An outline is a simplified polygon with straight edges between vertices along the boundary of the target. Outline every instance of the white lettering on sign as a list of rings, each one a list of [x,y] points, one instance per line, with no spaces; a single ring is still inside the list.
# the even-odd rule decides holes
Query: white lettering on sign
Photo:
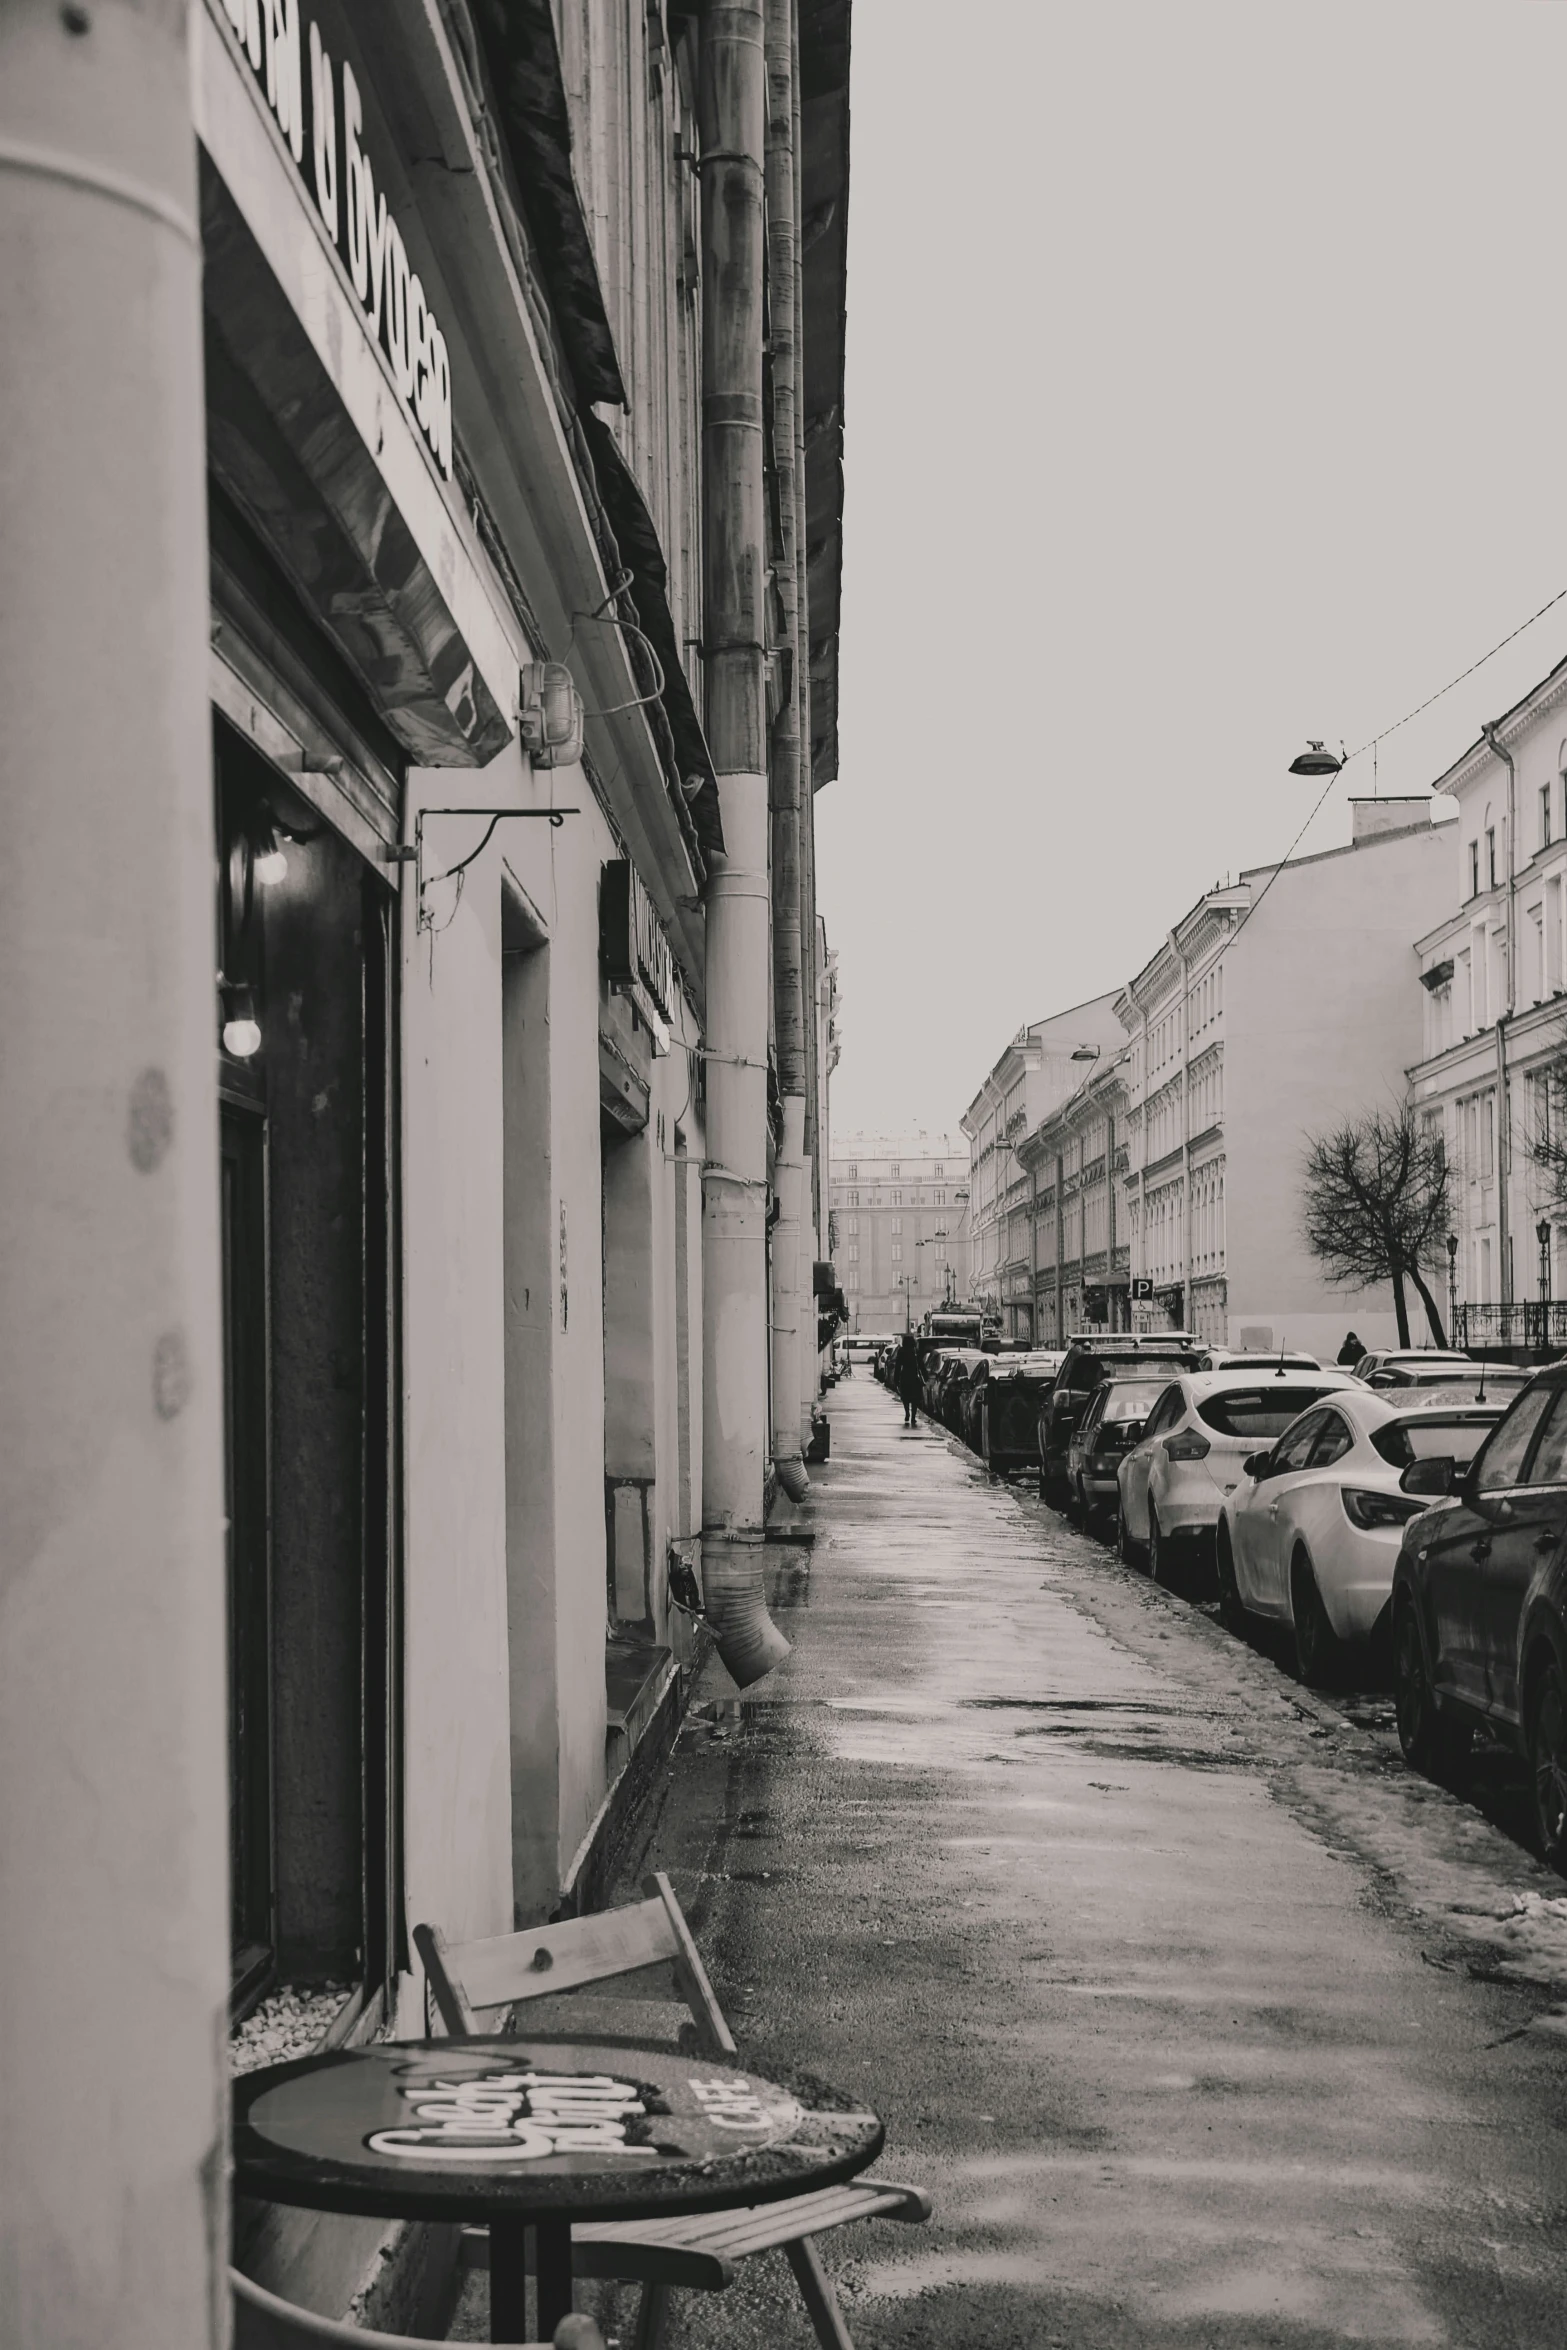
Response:
[[[730,2077],[704,2081],[693,2079],[689,2085],[703,2109],[706,2118],[718,2127],[740,2131],[766,2131],[770,2126],[770,2118],[759,2096],[744,2080]]]
[[[458,2081],[439,2080],[401,2089],[413,2112],[409,2125],[373,2133],[365,2142],[372,2152],[422,2162],[530,2161],[562,2153],[625,2153],[632,2150],[625,2125],[647,2111],[636,2088],[606,2075],[555,2075],[527,2072],[487,2074]]]
[[[309,149],[316,209],[335,247],[345,248],[349,274],[374,336],[386,351],[398,389],[448,481],[452,475],[452,393],[449,351],[383,191],[377,191],[370,157],[361,143],[363,103],[352,67],[342,62],[341,151],[333,64],[313,19],[302,42],[299,0],[223,0],[224,10],[301,172]]]

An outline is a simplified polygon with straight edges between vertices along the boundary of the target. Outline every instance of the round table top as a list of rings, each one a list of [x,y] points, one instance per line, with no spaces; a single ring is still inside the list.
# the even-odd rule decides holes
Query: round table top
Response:
[[[637,2042],[477,2038],[378,2044],[313,2056],[246,2074],[233,2083],[234,2189],[241,2195],[316,2208],[416,2219],[628,2219],[770,2201],[840,2182],[862,2171],[883,2148],[884,2129],[876,2115],[811,2078]]]

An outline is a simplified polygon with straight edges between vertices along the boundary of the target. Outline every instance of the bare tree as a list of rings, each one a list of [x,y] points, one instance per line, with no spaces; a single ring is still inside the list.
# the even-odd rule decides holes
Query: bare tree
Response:
[[[1421,1297],[1436,1345],[1447,1345],[1439,1309],[1420,1266],[1437,1266],[1451,1209],[1449,1171],[1441,1136],[1424,1131],[1406,1108],[1368,1112],[1311,1141],[1306,1155],[1303,1224],[1307,1244],[1335,1286],[1366,1288],[1388,1281],[1392,1284],[1400,1346],[1410,1345],[1404,1281],[1411,1281]]]

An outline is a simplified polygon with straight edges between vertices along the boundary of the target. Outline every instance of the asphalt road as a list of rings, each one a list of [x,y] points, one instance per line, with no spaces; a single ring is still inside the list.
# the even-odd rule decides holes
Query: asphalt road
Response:
[[[1380,1698],[1316,1699],[1206,1615],[1128,1571],[1020,1489],[1002,1486],[929,1422],[905,1432],[897,1402],[861,1374],[833,1396],[833,1457],[799,1518],[815,1540],[772,1551],[775,1610],[796,1651],[718,1731],[694,1717],[678,1745],[642,1864],[670,1869],[743,2047],[864,2091],[889,2125],[882,2172],[928,2188],[934,2223],[841,2230],[822,2246],[859,2350],[885,2345],[1289,2345],[1561,2346],[1567,2331],[1567,1890],[1490,1820],[1404,1770]],[[813,2339],[777,2256],[750,2264],[725,2296],[677,2296],[667,2340],[735,2349]]]

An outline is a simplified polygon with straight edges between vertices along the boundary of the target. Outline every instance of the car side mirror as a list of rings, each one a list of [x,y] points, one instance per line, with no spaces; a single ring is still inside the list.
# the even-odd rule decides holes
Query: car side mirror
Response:
[[[1245,1458],[1244,1465],[1245,1474],[1256,1482],[1266,1477],[1271,1461],[1271,1453],[1263,1449]]]
[[[1399,1482],[1402,1491],[1413,1496],[1440,1497],[1450,1495],[1455,1489],[1457,1481],[1457,1463],[1450,1456],[1437,1456],[1414,1461],[1403,1470]]]

